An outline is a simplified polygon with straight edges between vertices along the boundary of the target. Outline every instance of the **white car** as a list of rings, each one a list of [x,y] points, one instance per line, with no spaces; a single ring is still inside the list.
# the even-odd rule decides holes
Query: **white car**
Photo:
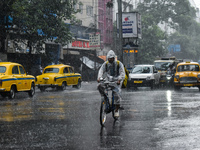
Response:
[[[129,78],[127,84],[127,89],[131,88],[132,87],[136,88],[139,87],[151,87],[151,89],[154,89],[156,85],[158,87],[159,85],[160,75],[154,66],[155,65],[135,65],[135,66],[129,74]]]

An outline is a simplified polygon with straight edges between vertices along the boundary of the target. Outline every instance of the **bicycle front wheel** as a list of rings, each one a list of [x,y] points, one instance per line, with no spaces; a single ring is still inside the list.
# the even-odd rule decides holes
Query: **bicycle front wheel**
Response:
[[[101,102],[100,111],[100,122],[101,126],[104,126],[106,119],[106,111],[105,113],[106,106],[106,102],[104,101]]]

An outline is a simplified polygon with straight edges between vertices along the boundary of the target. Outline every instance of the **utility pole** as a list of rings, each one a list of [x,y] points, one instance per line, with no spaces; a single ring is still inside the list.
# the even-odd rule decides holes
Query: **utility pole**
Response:
[[[119,58],[120,56],[119,60],[123,63],[123,55],[122,40],[122,0],[118,0],[118,16],[119,30]]]

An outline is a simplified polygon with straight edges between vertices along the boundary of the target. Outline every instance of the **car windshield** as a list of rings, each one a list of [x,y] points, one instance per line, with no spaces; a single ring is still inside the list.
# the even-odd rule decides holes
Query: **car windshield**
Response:
[[[181,65],[179,66],[178,67],[178,71],[177,69],[178,72],[189,71],[199,71],[199,66],[197,65]]]
[[[59,68],[46,68],[44,71],[44,73],[58,73],[59,72]]]
[[[154,62],[155,68],[158,70],[165,70],[163,71],[167,70],[172,63],[173,62]]]
[[[6,67],[4,66],[0,66],[0,73],[5,73],[6,71]]]
[[[131,73],[135,74],[146,73],[151,73],[151,70],[149,66],[135,66],[132,71]]]

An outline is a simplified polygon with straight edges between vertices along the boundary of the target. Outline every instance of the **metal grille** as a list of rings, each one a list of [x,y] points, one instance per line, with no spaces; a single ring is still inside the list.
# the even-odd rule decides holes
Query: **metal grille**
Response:
[[[143,81],[147,79],[145,79],[131,79],[131,81]]]
[[[180,77],[180,81],[188,81],[197,82],[197,78],[195,77],[182,77],[181,79]]]

